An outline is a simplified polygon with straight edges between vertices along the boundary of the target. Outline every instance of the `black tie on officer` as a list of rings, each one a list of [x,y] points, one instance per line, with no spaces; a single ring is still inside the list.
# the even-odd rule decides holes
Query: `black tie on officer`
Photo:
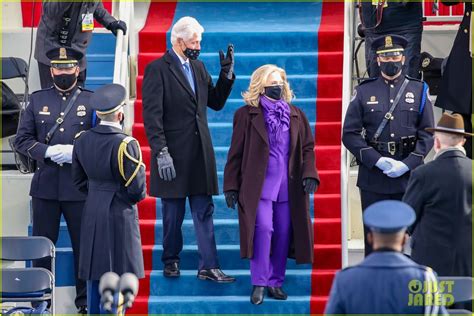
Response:
[[[30,194],[32,198],[33,236],[44,236],[57,243],[61,216],[63,214],[67,224],[74,255],[74,271],[78,272],[79,244],[79,237],[82,211],[86,195],[77,190],[72,181],[71,170],[71,163],[74,137],[77,133],[89,129],[93,124],[94,114],[89,105],[89,100],[92,92],[77,86],[77,77],[79,73],[78,63],[83,57],[81,53],[71,48],[60,47],[46,53],[51,61],[51,73],[55,83],[53,87],[37,91],[31,95],[30,102],[22,116],[16,140],[16,145],[19,151],[35,160],[37,167],[31,183]],[[81,313],[85,312],[86,298],[85,282],[79,280],[75,272],[76,282],[76,298],[75,303]],[[48,260],[39,262],[38,266],[50,268]]]
[[[433,146],[432,136],[424,129],[433,126],[434,122],[432,105],[429,97],[428,86],[424,82],[404,75],[403,66],[405,60],[404,51],[407,41],[403,37],[394,35],[380,36],[373,42],[381,72],[380,77],[368,79],[355,88],[345,117],[342,140],[347,149],[353,154],[359,163],[359,169],[357,185],[360,189],[362,206],[363,210],[375,202],[388,199],[401,200],[407,185],[410,171],[423,163],[423,159]],[[366,239],[365,246],[366,255],[372,250]],[[369,231],[364,227],[364,236]]]

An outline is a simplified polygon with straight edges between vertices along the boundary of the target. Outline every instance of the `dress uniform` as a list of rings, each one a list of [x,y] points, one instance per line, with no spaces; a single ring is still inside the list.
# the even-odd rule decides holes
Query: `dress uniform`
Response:
[[[139,278],[144,278],[144,269],[140,234],[136,204],[146,196],[146,184],[145,167],[143,163],[139,144],[135,139],[123,133],[119,120],[115,121],[108,121],[102,116],[121,112],[125,96],[125,90],[121,85],[111,84],[98,89],[91,99],[91,104],[102,120],[99,125],[86,132],[77,135],[74,146],[72,171],[74,183],[80,191],[87,195],[82,221],[81,242],[81,254],[79,264],[79,278],[87,280],[88,296],[88,307],[91,314],[99,313],[99,305],[100,299],[98,289],[99,280],[104,273],[112,271],[120,275],[128,272],[133,273]]]
[[[33,220],[33,236],[44,236],[56,243],[59,231],[61,215],[64,215],[71,240],[74,256],[74,266],[77,273],[79,253],[79,237],[82,212],[86,195],[78,190],[73,184],[71,172],[71,161],[74,136],[78,133],[91,128],[94,116],[89,104],[90,96],[94,93],[77,86],[73,80],[73,85],[66,91],[60,90],[57,86],[35,92],[31,95],[29,104],[23,114],[15,142],[19,151],[35,160],[37,165],[31,184],[30,193],[32,198]],[[75,68],[83,54],[70,48],[57,48],[48,52],[52,67],[60,69]],[[78,308],[86,307],[86,294],[85,283],[79,280],[76,274],[76,298],[75,303]],[[49,268],[49,260],[38,262],[38,266]],[[69,105],[71,110],[66,111]]]
[[[342,140],[347,149],[354,155],[359,163],[359,171],[357,185],[360,189],[363,210],[376,201],[390,199],[401,200],[409,179],[410,171],[423,163],[424,158],[433,146],[432,136],[424,129],[433,126],[434,122],[432,105],[429,98],[428,87],[425,82],[405,76],[401,70],[389,80],[384,75],[384,71],[394,71],[388,68],[402,69],[402,62],[397,64],[381,63],[382,74],[377,78],[368,79],[355,88],[344,122]],[[387,57],[391,58],[402,54],[407,41],[402,37],[393,35],[380,37],[374,43],[379,57]],[[370,251],[370,246],[366,241],[365,246],[366,256]],[[382,122],[386,123],[385,127],[381,129]],[[390,110],[395,103],[396,107],[391,112]],[[368,231],[365,227],[365,236]]]
[[[436,306],[435,300],[430,301],[431,297],[438,299],[439,292],[433,290],[425,293],[423,286],[427,280],[432,284],[438,282],[435,273],[429,268],[417,264],[402,253],[388,247],[377,249],[360,264],[338,272],[333,282],[328,303],[325,311],[325,315],[360,314],[370,315],[395,314],[408,314],[429,315],[446,314],[445,306]],[[411,207],[401,201],[382,201],[370,206],[364,214],[364,223],[374,232],[381,234],[394,234],[402,232],[415,221],[415,213]],[[395,237],[394,247],[402,248],[401,242],[398,246]]]

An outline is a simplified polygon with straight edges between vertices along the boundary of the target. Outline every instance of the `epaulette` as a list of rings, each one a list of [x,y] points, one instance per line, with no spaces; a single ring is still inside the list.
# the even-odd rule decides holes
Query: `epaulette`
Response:
[[[82,134],[86,132],[86,130],[83,130],[75,134],[74,139],[75,139],[79,138]]]
[[[417,81],[423,83],[424,83],[424,81],[420,79],[411,77],[407,75],[404,76],[411,81]]]
[[[371,82],[379,78],[377,77],[371,77],[373,78],[368,78],[363,80],[359,85],[359,86],[369,82]]]
[[[31,93],[31,95],[32,95],[42,92],[48,91],[56,88],[53,87],[55,86],[51,86],[51,87],[43,89],[37,90]]]
[[[126,136],[121,142],[118,152],[118,160],[119,170],[120,174],[125,181],[125,187],[128,187],[133,180],[136,176],[142,166],[146,168],[143,162],[142,157],[142,153],[138,141],[134,138],[130,136]],[[136,164],[135,170],[132,174],[129,179],[126,178],[124,166],[124,157],[127,157],[128,159]],[[133,141],[137,142],[138,152],[138,159],[134,157],[128,153],[127,148],[128,144]]]

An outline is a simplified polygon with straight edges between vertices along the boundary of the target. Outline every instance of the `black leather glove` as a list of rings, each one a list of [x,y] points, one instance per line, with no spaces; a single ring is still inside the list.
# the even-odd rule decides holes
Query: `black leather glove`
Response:
[[[117,32],[119,29],[123,31],[123,35],[125,35],[127,31],[127,26],[125,22],[120,20],[118,20],[111,22],[107,27],[107,29],[111,31],[115,36],[117,36]]]
[[[171,156],[168,152],[168,151],[167,147],[164,147],[160,153],[159,153],[157,158],[158,170],[160,178],[164,180],[165,181],[172,181],[175,177],[176,179],[176,172],[174,167],[173,160]]]
[[[238,191],[232,190],[230,191],[224,192],[226,203],[229,209],[230,208],[235,209],[235,206],[238,200]]]
[[[219,52],[221,71],[225,74],[226,74],[227,79],[231,79],[233,78],[234,68],[234,48],[233,44],[228,44],[227,53],[225,57],[224,58],[224,53],[221,49]]]
[[[316,179],[312,178],[306,178],[304,179],[303,180],[303,186],[305,193],[309,194],[314,193],[317,189],[318,185],[318,181]]]

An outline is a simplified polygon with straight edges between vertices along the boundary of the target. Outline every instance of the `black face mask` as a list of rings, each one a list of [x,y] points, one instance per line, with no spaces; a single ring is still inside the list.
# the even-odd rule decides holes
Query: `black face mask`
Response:
[[[381,72],[382,72],[388,76],[392,77],[393,76],[397,75],[402,69],[403,65],[401,61],[397,62],[381,62],[380,64],[380,68]]]
[[[77,78],[75,73],[71,74],[68,74],[54,75],[53,78],[54,83],[59,89],[64,90],[68,90],[73,87],[75,83]]]
[[[265,87],[265,95],[270,98],[275,100],[279,100],[281,99],[282,91],[282,86],[276,85],[277,86],[273,86]]]
[[[185,56],[192,60],[196,60],[199,57],[200,53],[200,49],[191,49],[186,47],[186,48],[183,52]]]

